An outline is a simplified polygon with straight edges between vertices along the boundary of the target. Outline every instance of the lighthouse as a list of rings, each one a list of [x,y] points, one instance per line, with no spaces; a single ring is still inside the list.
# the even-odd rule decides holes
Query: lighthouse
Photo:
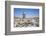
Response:
[[[23,12],[23,15],[22,13],[23,16],[23,20],[25,17],[25,12]]]

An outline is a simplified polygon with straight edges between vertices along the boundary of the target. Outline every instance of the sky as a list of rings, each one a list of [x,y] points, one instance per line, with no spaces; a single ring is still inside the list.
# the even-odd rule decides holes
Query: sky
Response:
[[[39,9],[35,9],[29,8],[31,9],[27,8],[14,8],[14,16],[18,17],[22,17],[24,15],[22,15],[24,11],[26,18],[35,16],[39,16]]]

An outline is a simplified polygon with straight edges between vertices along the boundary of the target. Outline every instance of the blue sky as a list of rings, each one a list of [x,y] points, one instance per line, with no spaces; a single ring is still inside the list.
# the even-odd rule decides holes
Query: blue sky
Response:
[[[14,16],[18,17],[22,17],[23,11],[26,15],[26,17],[38,16],[39,16],[39,9],[35,9],[29,8],[31,9],[27,8],[29,9],[23,8],[14,8]]]

